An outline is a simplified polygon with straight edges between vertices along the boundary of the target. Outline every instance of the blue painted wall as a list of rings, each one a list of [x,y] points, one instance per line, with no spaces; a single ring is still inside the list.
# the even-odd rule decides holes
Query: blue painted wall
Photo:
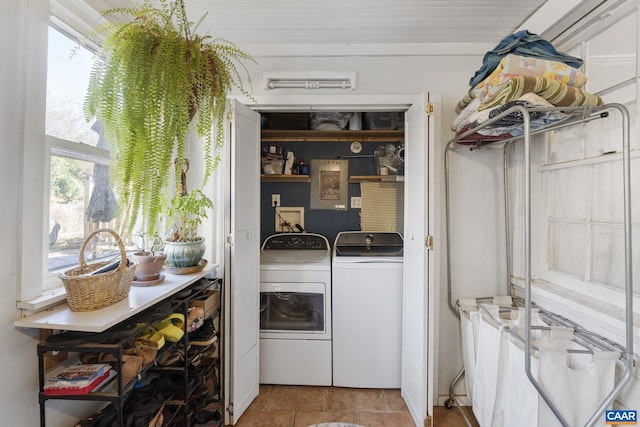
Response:
[[[275,233],[275,211],[271,206],[271,194],[280,194],[281,206],[291,206],[304,207],[305,230],[323,235],[332,243],[339,232],[349,230],[360,230],[360,209],[353,209],[349,208],[345,211],[324,210],[310,209],[310,183],[285,183],[263,182],[261,186],[261,242],[270,235]],[[306,164],[310,164],[312,159],[336,159],[342,156],[355,155],[350,150],[350,142],[288,142],[280,144],[273,144],[282,147],[283,151],[289,150],[294,152],[296,160],[303,158]],[[349,175],[376,175],[376,170],[373,158],[356,158],[349,160]],[[350,197],[360,197],[360,184],[349,184],[347,201],[350,207]],[[361,155],[373,154],[374,149],[383,144],[372,142],[364,142]],[[271,144],[264,143],[263,147]]]

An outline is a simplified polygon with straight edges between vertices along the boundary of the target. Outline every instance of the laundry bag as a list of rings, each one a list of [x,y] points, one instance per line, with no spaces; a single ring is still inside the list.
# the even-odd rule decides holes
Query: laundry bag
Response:
[[[487,315],[481,311],[478,328],[478,339],[476,359],[476,367],[473,379],[472,409],[477,420],[482,427],[488,427],[493,426],[493,416],[497,393],[498,384],[503,381],[502,377],[505,373],[503,367],[507,348],[507,335],[502,332],[503,326],[497,325],[487,319]],[[483,305],[494,319],[499,319],[499,305]]]
[[[525,373],[525,359],[524,344],[517,338],[511,337],[509,341],[508,357],[505,368],[506,372],[505,379],[504,394],[509,398],[505,400],[503,426],[535,427],[542,425],[538,423],[539,402],[539,394]],[[532,344],[539,348],[547,348],[568,349],[571,345],[573,329],[561,327],[551,327],[550,330],[532,330]],[[531,370],[533,378],[538,379],[539,364],[537,351],[532,351],[531,364]],[[524,330],[521,326],[514,331],[523,338]]]
[[[467,397],[472,399],[473,393],[473,380],[475,373],[477,346],[477,339],[478,325],[480,314],[473,298],[473,302],[460,300],[460,321],[462,345],[463,364],[465,372],[464,377]]]
[[[614,385],[616,360],[620,357],[620,352],[608,351],[596,351],[592,353],[568,353],[562,350],[554,349],[545,349],[540,352],[539,369],[539,380],[541,385],[547,392],[555,405],[568,423],[573,426],[580,426],[585,425],[589,418],[612,390]],[[553,427],[562,425],[540,397],[539,402],[539,426]],[[595,425],[605,425],[604,412]]]

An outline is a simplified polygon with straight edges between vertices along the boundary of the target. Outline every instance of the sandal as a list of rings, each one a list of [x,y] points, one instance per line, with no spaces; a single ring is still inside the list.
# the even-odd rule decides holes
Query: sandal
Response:
[[[160,366],[167,367],[178,366],[182,364],[185,359],[183,350],[179,349],[170,349],[163,354],[158,358],[157,362]]]
[[[141,356],[143,360],[143,367],[149,366],[155,359],[157,355],[158,349],[158,342],[144,338],[139,338],[139,337],[135,339],[132,347],[127,349],[123,350],[123,354],[134,355]]]
[[[157,343],[157,350],[160,350],[165,344],[165,336],[161,333],[155,329],[150,327],[138,335],[135,339],[143,339],[153,341]]]
[[[176,342],[180,340],[184,335],[184,326],[185,318],[183,314],[178,313],[174,313],[169,316],[163,320],[152,325],[153,329],[154,328],[163,335],[167,341],[172,342]]]
[[[132,381],[138,379],[143,368],[143,357],[141,356],[130,354],[122,354],[122,371],[117,373],[122,377],[122,382],[123,388]],[[102,363],[109,363],[114,369],[118,369],[118,362],[115,356],[110,354],[101,354],[100,361]]]

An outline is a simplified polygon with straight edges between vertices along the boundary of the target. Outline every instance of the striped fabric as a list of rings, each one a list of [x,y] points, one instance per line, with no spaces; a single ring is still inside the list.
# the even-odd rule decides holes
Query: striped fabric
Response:
[[[532,92],[540,96],[556,106],[560,107],[596,105],[603,105],[603,100],[599,97],[578,88],[569,86],[559,81],[544,77],[518,76],[508,80],[495,95],[484,100],[482,104],[478,107],[478,110],[490,109],[517,99],[526,93]]]

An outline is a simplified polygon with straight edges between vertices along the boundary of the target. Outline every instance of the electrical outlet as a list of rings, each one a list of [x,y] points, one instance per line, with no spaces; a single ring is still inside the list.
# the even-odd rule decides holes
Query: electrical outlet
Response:
[[[361,208],[361,197],[351,197],[351,208]]]
[[[281,206],[280,199],[280,194],[272,194],[271,202],[271,206],[274,207],[279,207]]]

